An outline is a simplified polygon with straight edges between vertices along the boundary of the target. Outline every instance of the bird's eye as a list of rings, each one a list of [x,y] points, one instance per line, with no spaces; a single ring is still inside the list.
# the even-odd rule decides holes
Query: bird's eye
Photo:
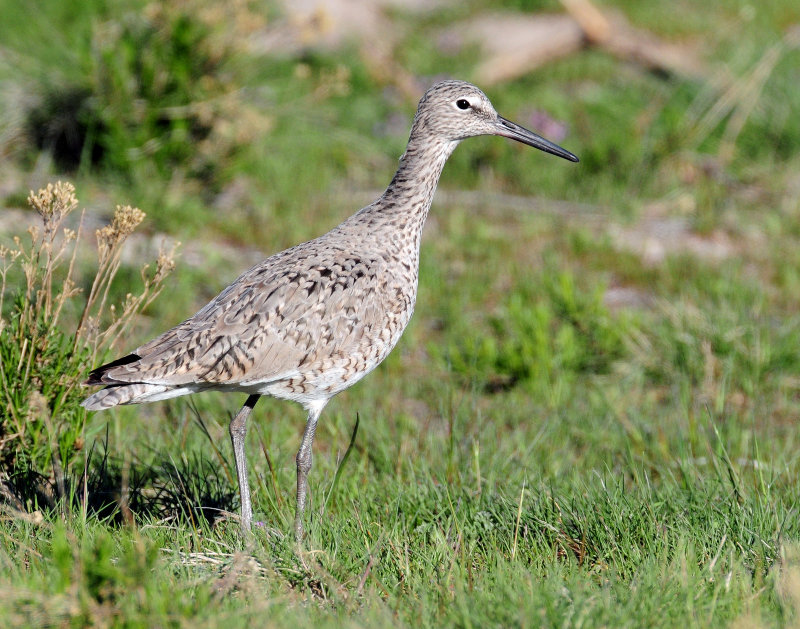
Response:
[[[470,106],[470,104],[468,100],[462,98],[456,101],[456,105],[459,109],[464,110],[468,109]]]

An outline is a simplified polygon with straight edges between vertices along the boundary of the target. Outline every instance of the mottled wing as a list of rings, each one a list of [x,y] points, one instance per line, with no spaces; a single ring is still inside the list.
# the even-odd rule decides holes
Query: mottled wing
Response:
[[[347,256],[334,262],[315,256],[308,256],[301,260],[271,259],[245,273],[194,316],[139,348],[133,353],[138,359],[104,371],[103,383],[143,382],[176,386],[188,384],[228,385],[265,383],[294,377],[322,360],[353,351],[376,333],[382,322],[380,299],[376,290],[383,275],[383,260],[379,258],[367,260]]]
[[[296,287],[290,299],[284,299],[277,310],[272,299],[256,304],[256,309],[260,321],[264,323],[267,333],[255,339],[251,349],[253,360],[241,382],[248,384],[273,381],[278,376],[285,378],[327,369],[332,365],[346,361],[349,356],[362,354],[365,347],[377,339],[385,322],[381,289],[385,265],[383,258],[366,258],[362,256],[341,256],[334,260],[320,259],[312,260],[304,272],[293,274],[292,283]],[[288,346],[293,353],[291,361],[279,360],[275,353],[276,341],[282,351]]]

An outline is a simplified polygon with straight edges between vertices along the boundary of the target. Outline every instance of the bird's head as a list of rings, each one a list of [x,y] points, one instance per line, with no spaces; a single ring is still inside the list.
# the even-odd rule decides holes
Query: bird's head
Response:
[[[498,115],[488,98],[479,88],[467,82],[455,80],[445,80],[437,83],[430,88],[421,99],[416,113],[413,128],[417,132],[449,142],[458,142],[469,137],[484,135],[495,135],[506,137],[574,162],[580,161],[575,155],[531,131]]]

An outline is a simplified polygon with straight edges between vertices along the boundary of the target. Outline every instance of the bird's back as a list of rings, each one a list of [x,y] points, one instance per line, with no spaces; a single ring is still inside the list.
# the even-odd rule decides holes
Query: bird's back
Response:
[[[135,350],[132,354],[91,373],[89,384],[124,385],[152,385],[155,398],[151,398],[146,387],[131,399],[105,399],[107,405],[148,401],[206,389],[239,390],[301,401],[332,396],[360,379],[384,359],[398,341],[413,312],[417,282],[417,259],[404,263],[398,273],[396,256],[410,257],[403,247],[391,246],[399,240],[390,235],[383,238],[373,230],[368,238],[351,220],[320,237],[274,255],[248,270],[192,317]]]

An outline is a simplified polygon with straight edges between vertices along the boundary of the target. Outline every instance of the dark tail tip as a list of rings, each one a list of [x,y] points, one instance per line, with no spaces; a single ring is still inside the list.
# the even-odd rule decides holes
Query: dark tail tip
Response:
[[[96,368],[89,373],[89,378],[83,383],[86,385],[94,385],[109,384],[110,381],[103,378],[107,371],[116,367],[123,366],[137,361],[141,359],[140,355],[130,354],[119,359]]]

